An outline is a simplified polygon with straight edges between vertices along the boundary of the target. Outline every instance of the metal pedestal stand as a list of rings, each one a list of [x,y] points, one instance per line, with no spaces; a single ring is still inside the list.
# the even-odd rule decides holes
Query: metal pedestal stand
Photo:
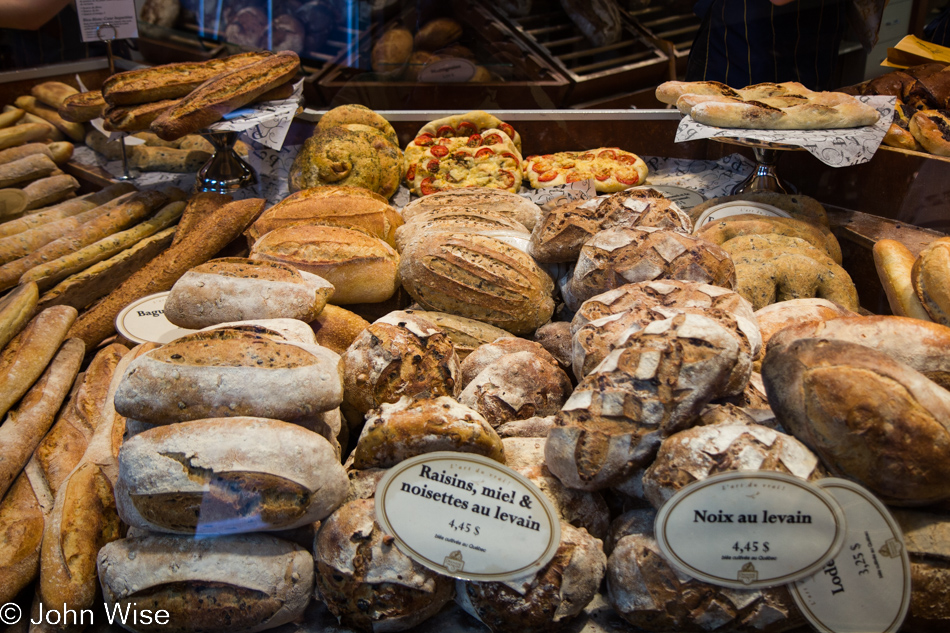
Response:
[[[257,184],[257,178],[253,170],[234,150],[234,146],[238,138],[239,132],[223,131],[205,131],[200,134],[213,144],[215,151],[214,155],[198,172],[195,187],[196,192],[205,192],[226,193]]]
[[[801,147],[786,144],[761,141],[744,138],[718,138],[714,139],[724,143],[752,148],[757,164],[752,173],[744,180],[733,188],[730,194],[735,195],[752,191],[771,191],[786,194],[793,194],[798,192],[797,188],[781,179],[776,170],[777,163],[782,151],[804,151]]]

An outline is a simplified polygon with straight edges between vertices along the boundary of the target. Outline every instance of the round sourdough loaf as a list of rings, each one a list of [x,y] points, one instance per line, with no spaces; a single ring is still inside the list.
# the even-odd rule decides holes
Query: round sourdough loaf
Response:
[[[766,470],[782,472],[810,481],[820,479],[823,475],[817,456],[795,437],[761,425],[742,423],[721,423],[687,429],[664,439],[652,465],[647,468],[643,477],[643,488],[647,499],[657,510],[677,492],[687,485],[721,472]]]
[[[317,570],[316,581],[317,595],[343,626],[368,633],[409,630],[435,614],[454,597],[454,581],[422,566],[403,554],[394,544],[391,536],[385,535],[375,519],[375,504],[373,499],[357,499],[342,506],[325,521],[317,534],[314,544],[314,558]]]
[[[135,633],[146,633],[155,629],[144,624],[144,609],[155,615],[160,608],[167,612],[169,625],[178,630],[221,630],[222,622],[228,622],[227,630],[234,633],[253,633],[291,622],[301,617],[311,598],[314,582],[314,565],[311,553],[296,544],[263,534],[200,539],[189,536],[150,535],[113,541],[100,550],[98,556],[98,574],[107,608],[130,614],[124,626]]]
[[[353,467],[359,469],[392,467],[404,460],[417,455],[438,451],[451,451],[483,455],[501,463],[506,463],[501,439],[485,419],[477,411],[448,397],[410,399],[404,396],[393,404],[383,404],[368,414],[354,453]]]
[[[553,367],[558,367],[557,360],[538,343],[517,337],[513,337],[506,332],[506,336],[480,346],[460,364],[460,384],[463,389],[479,374],[485,369],[499,361],[504,356],[521,352],[529,352]]]
[[[444,209],[455,208],[463,208],[473,211],[488,211],[505,216],[519,223],[531,231],[540,219],[542,214],[540,207],[522,196],[503,190],[481,187],[440,191],[414,200],[402,208],[401,213],[406,222],[410,222],[418,215],[431,211],[438,212]]]
[[[528,334],[550,320],[554,310],[553,281],[526,253],[499,240],[484,235],[440,232],[423,235],[406,247],[400,263],[399,274],[407,291],[423,308],[451,313],[485,322],[516,334]]]
[[[891,509],[891,513],[900,526],[904,545],[910,557],[911,567],[911,596],[909,612],[903,628],[909,631],[935,633],[947,630],[950,625],[950,603],[945,599],[950,585],[950,525],[945,514],[908,510]]]
[[[119,452],[119,475],[116,487],[116,501],[119,515],[126,524],[153,531],[187,534],[220,534],[291,529],[324,519],[341,504],[348,490],[347,476],[333,448],[324,437],[294,424],[261,418],[235,417],[202,420],[158,427],[142,432],[125,442]]]
[[[516,469],[538,487],[551,501],[561,519],[577,528],[584,529],[593,537],[602,540],[606,537],[610,521],[610,513],[606,502],[600,492],[582,491],[566,487],[541,463]]]
[[[736,275],[732,260],[726,252],[716,245],[695,237],[671,231],[643,227],[638,229],[614,228],[599,232],[583,246],[571,280],[564,295],[565,303],[573,310],[577,310],[584,301],[596,295],[626,284],[664,279],[672,279],[713,285],[731,289],[735,287]]]
[[[250,259],[280,262],[321,277],[333,285],[336,290],[330,300],[334,305],[382,302],[393,296],[399,284],[397,277],[399,254],[384,241],[357,230],[330,226],[301,225],[277,228],[262,236],[251,249]]]
[[[576,260],[584,243],[601,231],[617,227],[634,228],[641,227],[653,227],[685,234],[692,233],[692,223],[687,215],[673,202],[665,198],[657,190],[645,189],[619,192],[590,199],[578,199],[556,207],[541,219],[532,232],[529,253],[540,262],[568,262]]]
[[[451,342],[443,332],[416,314],[399,311],[390,314],[377,321],[362,332],[344,354],[344,396],[346,404],[361,415],[385,403],[395,403],[403,396],[456,397],[459,392],[459,363]]]
[[[337,354],[319,346],[291,343],[245,331],[230,329],[215,329],[187,335],[136,358],[122,377],[115,394],[115,407],[119,414],[152,424],[164,424],[216,417],[252,416],[291,421],[339,407],[343,399],[343,363]]]
[[[607,562],[607,599],[618,615],[639,630],[673,632],[734,631],[770,633],[779,633],[801,627],[806,622],[785,586],[759,590],[736,590],[720,587],[694,579],[673,568],[664,557],[652,535],[632,534],[619,539]]]
[[[566,486],[586,490],[599,490],[615,485],[652,460],[660,439],[694,424],[702,409],[725,389],[738,358],[739,344],[735,335],[715,320],[698,314],[680,314],[670,319],[652,322],[629,336],[624,346],[612,351],[577,387],[556,418],[557,425],[548,434],[545,449],[545,464]]]
[[[224,322],[263,319],[287,318],[311,321],[322,311],[334,287],[322,278],[282,263],[241,258],[221,258],[204,263],[186,272],[173,286],[164,304],[164,313],[170,322],[183,328],[198,329]]]
[[[544,633],[580,614],[596,594],[604,575],[606,563],[601,541],[584,531],[561,520],[561,540],[553,559],[534,575],[507,582],[481,582],[457,581],[456,602],[465,612],[482,622],[495,633]]]
[[[416,314],[434,325],[449,337],[461,362],[479,347],[505,337],[510,337],[510,333],[494,326],[476,320],[441,312],[418,310],[405,310],[409,314]]]
[[[292,194],[263,212],[245,233],[251,244],[270,231],[289,225],[306,224],[334,226],[361,230],[394,246],[396,229],[403,223],[401,216],[387,203],[385,198],[367,189],[357,187],[329,185],[305,189]]]
[[[781,424],[818,454],[832,473],[855,480],[870,490],[886,503],[897,505],[922,505],[950,498],[950,393],[910,367],[875,349],[850,342],[812,338],[797,340],[788,345],[773,345],[763,361],[762,376],[772,408]]]
[[[492,234],[509,232],[515,237],[525,240],[529,240],[530,234],[524,225],[502,214],[493,211],[452,207],[416,214],[396,231],[396,248],[401,252],[405,249],[406,245],[424,234],[434,232],[447,232]]]

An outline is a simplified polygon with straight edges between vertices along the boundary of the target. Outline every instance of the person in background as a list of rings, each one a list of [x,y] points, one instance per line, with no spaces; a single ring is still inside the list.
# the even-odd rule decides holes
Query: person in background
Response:
[[[853,25],[858,37],[868,51],[876,40],[878,27],[886,0],[699,0],[693,9],[703,20],[691,49],[686,75],[688,81],[718,81],[733,87],[742,87],[764,82],[798,81],[813,90],[832,90],[840,43],[849,23]]]
[[[929,22],[924,28],[924,39],[933,43],[950,48],[950,3],[948,3],[939,13],[936,17]]]
[[[97,43],[85,44],[82,40],[78,16],[71,0],[0,0],[0,56],[0,70],[10,70],[66,62],[105,54],[105,45]]]

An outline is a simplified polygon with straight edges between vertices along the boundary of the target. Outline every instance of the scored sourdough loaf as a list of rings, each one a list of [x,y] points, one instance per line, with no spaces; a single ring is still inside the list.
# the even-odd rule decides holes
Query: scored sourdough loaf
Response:
[[[490,211],[507,217],[523,225],[530,231],[541,218],[542,212],[538,205],[517,194],[498,189],[477,187],[473,188],[453,189],[434,193],[412,201],[402,208],[401,213],[406,222],[412,221],[415,216],[424,213],[433,212],[437,213],[447,207],[456,207],[474,211]]]
[[[101,549],[98,558],[99,578],[107,608],[130,614],[126,627],[136,633],[146,633],[155,629],[144,624],[143,614],[156,614],[160,608],[168,613],[168,625],[175,630],[220,630],[224,621],[230,633],[252,633],[281,625],[301,617],[310,601],[314,582],[314,564],[312,555],[302,546],[265,534],[225,536],[209,539],[169,535],[148,535],[114,541]]]
[[[337,354],[319,346],[278,341],[271,337],[234,329],[215,329],[189,334],[143,356],[133,362],[119,384],[115,399],[116,410],[121,414],[151,424],[166,424],[215,417],[240,416],[266,417],[288,421],[304,418],[338,407],[343,399],[343,364]]]
[[[329,301],[336,305],[382,302],[393,296],[399,284],[397,276],[399,256],[394,249],[382,240],[357,230],[331,226],[300,225],[274,229],[255,242],[250,254],[250,259],[280,262],[314,274],[330,282],[336,290]]]
[[[117,509],[124,522],[131,526],[153,531],[187,534],[220,534],[291,529],[324,519],[341,504],[348,489],[347,476],[329,442],[320,435],[297,425],[271,419],[240,416],[208,419],[157,427],[137,434],[123,445],[119,454],[119,475],[116,490]]]
[[[426,212],[414,215],[412,220],[397,229],[396,236],[396,247],[401,253],[407,244],[425,233],[438,232],[478,233],[485,234],[501,239],[518,247],[518,243],[525,243],[529,237],[529,233],[523,225],[500,214],[489,211],[473,211],[468,209],[455,207],[446,207],[440,210]]]
[[[165,317],[174,324],[184,328],[197,329],[224,322],[260,319],[291,318],[309,322],[316,318],[323,309],[334,290],[332,285],[320,277],[279,262],[260,261],[243,258],[222,258],[209,261],[186,272],[173,286],[164,305]]]
[[[553,282],[546,272],[526,253],[499,240],[485,235],[440,232],[423,235],[408,245],[402,256],[399,272],[404,286],[411,296],[425,309],[446,312],[485,322],[516,334],[528,334],[550,320],[554,310]]]

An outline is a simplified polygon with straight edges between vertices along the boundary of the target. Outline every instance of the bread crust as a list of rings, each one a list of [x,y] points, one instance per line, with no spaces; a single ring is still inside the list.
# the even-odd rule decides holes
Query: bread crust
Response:
[[[752,234],[776,234],[804,239],[813,246],[824,251],[840,266],[842,260],[840,246],[831,231],[802,221],[788,218],[766,217],[748,214],[740,214],[725,220],[705,225],[696,235],[701,238],[716,244],[721,244],[736,237]]]
[[[540,207],[519,195],[503,190],[480,187],[454,189],[433,193],[410,202],[401,210],[401,214],[406,222],[411,222],[416,215],[429,212],[439,213],[446,208],[462,208],[473,211],[488,211],[505,216],[523,225],[531,232],[542,215]]]
[[[950,325],[950,290],[948,290],[948,279],[950,279],[950,238],[939,238],[927,246],[920,254],[914,263],[912,271],[912,278],[915,291],[923,307],[934,321],[946,325]]]

